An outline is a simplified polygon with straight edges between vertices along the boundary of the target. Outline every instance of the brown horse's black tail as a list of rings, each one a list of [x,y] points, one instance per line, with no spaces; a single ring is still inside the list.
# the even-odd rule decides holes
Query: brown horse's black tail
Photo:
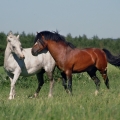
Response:
[[[102,49],[105,53],[107,57],[107,61],[111,64],[115,66],[120,66],[120,55],[116,56],[115,56],[110,53],[111,52],[106,49]]]

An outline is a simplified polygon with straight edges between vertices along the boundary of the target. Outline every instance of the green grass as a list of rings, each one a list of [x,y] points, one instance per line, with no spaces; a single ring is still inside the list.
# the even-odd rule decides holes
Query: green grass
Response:
[[[107,90],[107,89],[102,78],[99,73],[97,73],[98,75],[101,80],[101,85],[99,94],[96,97],[94,94],[95,90],[95,86],[93,82],[86,73],[73,75],[73,96],[71,96],[65,92],[63,86],[61,85],[61,81],[57,80],[57,76],[56,78],[55,76],[56,80],[53,91],[53,98],[48,98],[49,84],[47,80],[41,90],[38,98],[33,98],[31,99],[27,97],[35,92],[37,85],[37,81],[35,77],[35,76],[30,77],[26,78],[22,78],[22,77],[17,81],[16,86],[16,96],[14,100],[8,100],[8,98],[10,87],[10,82],[7,78],[6,80],[6,75],[1,67],[0,71],[1,75],[0,82],[0,120],[54,120],[119,120],[120,118],[119,112],[120,110],[120,70],[117,68],[109,64],[108,69],[108,74],[110,81],[110,90]],[[44,78],[47,79],[47,77]]]

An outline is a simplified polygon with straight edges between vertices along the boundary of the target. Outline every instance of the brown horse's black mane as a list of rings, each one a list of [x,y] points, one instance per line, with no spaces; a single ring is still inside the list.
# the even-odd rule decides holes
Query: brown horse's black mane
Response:
[[[72,43],[66,41],[64,37],[64,36],[61,35],[57,32],[43,31],[38,33],[37,33],[34,43],[39,39],[40,43],[43,45],[44,44],[42,36],[44,36],[44,40],[52,40],[57,42],[61,41],[64,42],[64,43],[72,48],[76,48],[75,47]]]

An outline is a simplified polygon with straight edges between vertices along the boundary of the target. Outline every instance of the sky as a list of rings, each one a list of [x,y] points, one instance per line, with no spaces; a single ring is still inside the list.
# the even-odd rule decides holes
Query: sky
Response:
[[[0,32],[2,32],[9,33],[7,32],[11,31],[14,33],[19,32],[17,33],[21,33],[24,31],[26,34],[31,33],[36,34],[36,32],[44,31],[45,30],[54,31],[58,30],[60,34],[65,36],[70,33],[73,36],[71,37],[87,35],[87,38],[91,38],[96,35],[100,38],[120,38],[120,0],[0,0]]]

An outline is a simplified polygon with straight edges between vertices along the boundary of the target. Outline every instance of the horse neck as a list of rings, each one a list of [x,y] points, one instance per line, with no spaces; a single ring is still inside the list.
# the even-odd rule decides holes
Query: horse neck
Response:
[[[48,41],[48,49],[53,58],[55,59],[59,57],[65,57],[66,55],[67,50],[67,46],[66,46],[60,42],[60,43],[54,41],[50,41],[50,44]],[[61,55],[61,53],[62,53],[62,54]]]
[[[6,62],[12,53],[11,52],[9,43],[8,43],[6,48],[5,51],[4,64]]]

